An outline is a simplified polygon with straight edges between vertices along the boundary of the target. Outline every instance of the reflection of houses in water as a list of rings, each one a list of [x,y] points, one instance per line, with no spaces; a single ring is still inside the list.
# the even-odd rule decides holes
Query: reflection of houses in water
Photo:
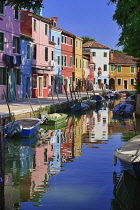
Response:
[[[90,135],[89,140],[91,142],[95,142],[100,140],[103,141],[108,139],[108,109],[106,108],[107,109],[101,110],[97,113],[95,112],[93,112],[93,117],[92,115],[91,120],[88,126],[88,130],[90,131]]]

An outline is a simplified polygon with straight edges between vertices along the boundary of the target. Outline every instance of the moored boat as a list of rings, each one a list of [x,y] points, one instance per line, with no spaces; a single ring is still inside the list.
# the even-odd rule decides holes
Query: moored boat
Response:
[[[36,118],[23,118],[25,119],[21,119],[14,121],[13,121],[9,123],[4,126],[4,135],[5,133],[6,137],[11,137],[9,138],[16,137],[25,137],[29,138],[29,137],[37,132],[39,127],[41,123],[41,120]]]
[[[115,150],[114,155],[114,165],[118,164],[117,163],[117,160],[118,158],[122,165],[124,170],[125,170],[129,173],[134,177],[137,179],[140,179],[140,135],[138,135],[132,138],[121,147]]]
[[[134,109],[133,105],[125,103],[120,103],[118,104],[114,107],[112,111],[113,111],[113,114],[118,115],[132,115],[132,114],[134,110]]]
[[[70,107],[71,111],[75,112],[78,111],[80,112],[88,110],[90,107],[88,104],[80,102],[77,102],[77,103],[73,105]]]
[[[45,112],[41,112],[40,115],[40,119],[41,117],[42,124],[51,125],[57,125],[63,122],[67,119],[68,115],[69,114],[61,113],[57,113],[49,114]]]

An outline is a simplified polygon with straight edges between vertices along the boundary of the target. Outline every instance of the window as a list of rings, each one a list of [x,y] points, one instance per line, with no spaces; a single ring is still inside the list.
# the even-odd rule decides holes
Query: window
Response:
[[[117,66],[117,72],[120,73],[121,73],[121,66]]]
[[[45,74],[43,77],[43,87],[47,87],[47,76]]]
[[[62,79],[61,82],[63,86],[64,84],[64,76],[62,74],[61,79]]]
[[[58,45],[60,45],[60,37],[58,37]]]
[[[61,38],[61,42],[64,43],[64,36],[62,34]]]
[[[0,2],[0,14],[4,14],[4,3]]]
[[[134,67],[132,65],[130,68],[130,73],[134,73]]]
[[[56,27],[56,22],[55,23],[54,21],[53,26]]]
[[[104,57],[107,57],[107,52],[104,52]]]
[[[32,82],[33,88],[37,88],[37,75],[33,75],[33,81]]]
[[[110,65],[110,71],[113,72],[114,72],[114,65]]]
[[[104,64],[104,71],[107,71],[107,66],[108,65]]]
[[[73,45],[73,40],[74,39],[70,38],[70,45]]]
[[[27,44],[27,56],[26,54],[28,61],[30,59],[31,53],[31,48],[29,44]]]
[[[54,60],[54,51],[52,51],[52,60]]]
[[[58,65],[60,65],[60,56],[58,56]]]
[[[65,37],[65,44],[67,44],[67,37]]]
[[[72,76],[70,76],[70,85],[72,85]]]
[[[131,78],[130,81],[130,85],[132,85],[133,87],[134,83],[134,78]]]
[[[76,68],[78,68],[78,59],[76,57]]]
[[[48,33],[48,26],[49,25],[45,24],[45,35],[49,34]]]
[[[14,69],[15,77],[17,86],[18,84],[19,86],[21,82],[20,69]]]
[[[6,85],[6,78],[7,72],[6,68],[0,67],[0,85]]]
[[[96,55],[96,52],[92,52],[92,54],[95,58]]]
[[[34,31],[36,31],[37,24],[35,18],[34,21]]]
[[[70,57],[70,67],[74,66],[73,65],[73,59],[74,58]]]
[[[37,60],[36,59],[37,49],[37,45],[35,43],[33,46],[33,59]]]
[[[19,13],[17,6],[14,10],[14,17],[17,21],[19,19],[19,15],[18,11]]]
[[[4,33],[2,32],[0,32],[0,51],[4,51]]]
[[[20,51],[20,38],[19,37],[15,37],[14,35],[13,40],[13,45],[14,49],[13,47],[13,53],[18,53],[19,55]]]
[[[78,47],[78,41],[76,39],[76,47]]]
[[[67,64],[66,60],[66,56],[64,55],[62,55],[62,66],[66,66]]]
[[[121,78],[117,79],[117,85],[121,85],[121,79],[119,79]]]
[[[45,47],[45,61],[48,61],[48,47]]]
[[[52,40],[54,43],[54,36],[52,36]]]
[[[96,64],[94,62],[94,72],[96,69]]]
[[[104,79],[104,84],[108,83],[107,82],[107,79]]]
[[[82,68],[82,62],[80,58],[80,68]]]

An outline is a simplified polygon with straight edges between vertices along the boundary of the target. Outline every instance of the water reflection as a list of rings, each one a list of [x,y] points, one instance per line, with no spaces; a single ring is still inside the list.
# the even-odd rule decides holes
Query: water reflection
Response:
[[[26,203],[32,203],[32,207],[34,206],[39,207],[42,200],[46,192],[51,192],[54,184],[54,178],[66,170],[65,164],[69,164],[69,168],[73,167],[73,163],[80,157],[84,164],[88,165],[91,160],[86,160],[86,158],[83,154],[83,150],[87,149],[87,154],[92,154],[93,155],[91,150],[94,149],[99,162],[102,164],[103,161],[102,156],[106,157],[106,150],[110,152],[107,152],[108,158],[112,159],[112,155],[116,146],[109,147],[109,137],[120,133],[120,140],[126,141],[128,138],[128,131],[134,135],[135,135],[135,117],[125,120],[125,128],[119,120],[113,119],[112,111],[111,111],[116,102],[112,101],[110,102],[106,101],[99,109],[94,111],[92,110],[82,115],[70,116],[66,125],[55,128],[54,129],[41,126],[38,135],[34,136],[30,139],[21,139],[15,140],[5,139],[5,193],[6,209],[16,209],[20,208],[21,203],[28,206]],[[100,165],[95,162],[94,169],[94,179],[91,180],[96,183],[96,178],[102,175]],[[85,174],[91,174],[91,162]],[[100,157],[98,148],[103,148],[103,152]],[[107,168],[110,163],[104,161],[104,165]],[[90,192],[91,186],[86,185],[87,193],[89,187],[89,194]],[[74,181],[76,175],[72,174],[73,180]],[[78,175],[78,181],[83,177]],[[88,183],[86,177],[84,177],[85,183]],[[110,172],[106,172],[107,175],[110,176]],[[94,202],[92,198],[90,202]],[[108,179],[110,183],[112,180]],[[71,187],[76,187],[72,185]],[[105,148],[104,145],[107,145]],[[69,191],[68,187],[67,191]]]
[[[112,201],[112,210],[118,209],[117,210],[121,209],[134,210],[138,210],[140,205],[140,180],[137,180],[128,173],[126,172],[128,171],[123,171],[121,175],[116,173],[114,175],[114,191],[113,191],[115,199],[113,200]]]

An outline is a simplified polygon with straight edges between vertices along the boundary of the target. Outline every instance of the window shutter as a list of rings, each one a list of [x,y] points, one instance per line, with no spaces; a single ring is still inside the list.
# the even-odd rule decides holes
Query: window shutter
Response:
[[[62,76],[62,85],[64,85],[64,76]]]

